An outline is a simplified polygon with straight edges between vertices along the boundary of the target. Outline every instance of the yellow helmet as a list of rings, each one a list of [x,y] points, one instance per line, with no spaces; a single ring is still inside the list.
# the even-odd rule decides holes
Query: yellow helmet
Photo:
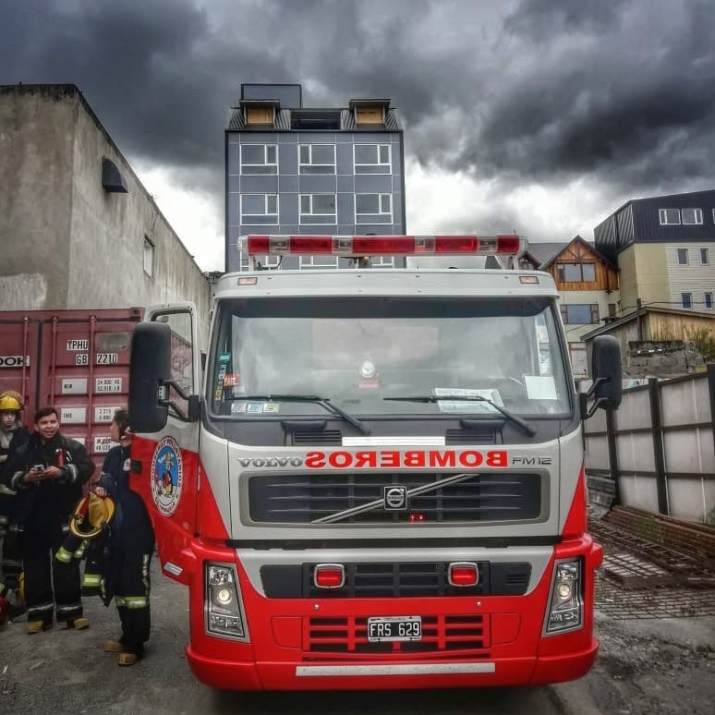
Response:
[[[12,391],[4,391],[0,396],[0,412],[5,411],[12,411],[19,412],[23,410],[22,397],[19,393]]]
[[[102,532],[114,515],[115,507],[113,500],[108,497],[100,497],[91,492],[78,502],[70,522],[70,530],[74,535],[84,539],[93,538]]]

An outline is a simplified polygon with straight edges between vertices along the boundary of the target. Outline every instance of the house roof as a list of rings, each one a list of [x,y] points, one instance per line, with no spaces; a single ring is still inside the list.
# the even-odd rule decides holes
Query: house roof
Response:
[[[615,269],[615,266],[596,249],[594,244],[587,241],[577,234],[571,241],[564,245],[562,249],[541,264],[540,269],[543,270],[552,264],[564,250],[572,245],[577,241],[587,247],[591,251],[601,260],[608,265]]]
[[[394,132],[403,131],[396,109],[388,108],[385,114],[385,122],[381,125],[357,125],[352,110],[341,108],[322,110],[311,108],[293,109],[277,109],[275,115],[275,123],[269,127],[260,127],[259,131],[267,132],[278,131],[297,131],[291,129],[291,115],[293,111],[306,113],[324,111],[339,112],[341,117],[341,131],[354,132],[360,131],[381,132]],[[248,128],[245,123],[242,107],[232,107],[229,119],[227,131],[242,131]],[[269,104],[274,100],[247,101],[243,100],[243,104]]]
[[[622,326],[648,313],[652,313],[673,315],[691,318],[704,318],[713,320],[715,325],[715,314],[685,309],[661,308],[646,306],[616,320],[607,323],[585,334],[581,338],[582,341],[586,341],[603,334],[607,334],[615,328]]]
[[[529,242],[527,251],[530,255],[538,260],[540,266],[552,259],[568,246],[570,242],[543,242],[539,243],[535,242]]]

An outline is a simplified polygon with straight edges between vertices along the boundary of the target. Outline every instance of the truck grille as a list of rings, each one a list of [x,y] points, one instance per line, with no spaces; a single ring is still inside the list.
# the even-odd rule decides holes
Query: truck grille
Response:
[[[330,475],[310,473],[285,475],[257,475],[249,479],[250,516],[254,523],[297,523],[304,524],[376,501],[380,504],[371,510],[340,519],[337,523],[404,523],[416,519],[429,523],[479,522],[534,519],[540,516],[542,496],[541,475],[503,473],[475,474],[466,480],[411,497],[406,511],[385,510],[383,503],[385,486],[401,486],[409,490],[434,483],[451,475],[430,473],[364,474],[355,473]]]
[[[345,563],[345,583],[343,587],[327,590],[316,587],[314,583],[314,562],[292,565],[268,564],[261,567],[261,578],[265,595],[269,598],[325,598],[329,599],[352,598],[397,598],[459,596],[513,596],[526,594],[531,576],[531,565],[527,562],[490,562],[484,561],[477,564],[479,575],[478,584],[467,587],[456,587],[448,584],[448,562],[416,562],[380,563],[369,562]]]
[[[399,655],[409,653],[441,653],[472,651],[483,651],[474,657],[488,657],[488,653],[483,652],[489,646],[488,617],[477,615],[438,615],[440,616],[422,616],[422,637],[421,641],[401,642],[368,642],[367,637],[367,618],[346,617],[342,618],[310,618],[304,632],[304,652],[317,653],[392,654]]]

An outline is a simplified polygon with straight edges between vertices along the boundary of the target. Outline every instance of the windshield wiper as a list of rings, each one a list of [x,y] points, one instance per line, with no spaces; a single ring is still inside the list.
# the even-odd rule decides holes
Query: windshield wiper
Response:
[[[465,401],[484,402],[490,405],[507,418],[522,429],[529,436],[534,436],[536,432],[528,423],[518,416],[485,397],[477,395],[471,395],[467,396],[450,397],[440,396],[414,396],[392,397],[384,397],[383,400],[388,401],[401,401],[410,402],[433,403],[444,401]]]
[[[366,435],[370,434],[369,428],[360,420],[341,409],[331,402],[329,398],[313,395],[287,394],[272,394],[268,395],[256,395],[242,396],[238,399],[251,401],[256,400],[283,402],[293,402],[298,403],[302,402],[318,404],[327,410],[339,416],[344,420],[355,427]]]

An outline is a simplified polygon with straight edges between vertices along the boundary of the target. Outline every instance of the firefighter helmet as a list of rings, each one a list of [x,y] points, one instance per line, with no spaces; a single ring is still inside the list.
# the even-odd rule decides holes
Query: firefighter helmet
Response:
[[[100,497],[93,493],[89,493],[78,502],[70,522],[70,530],[74,535],[83,539],[93,538],[101,533],[112,519],[115,509],[113,500],[108,497]]]
[[[0,412],[6,411],[21,412],[23,408],[22,397],[20,394],[14,391],[9,390],[0,394]]]

